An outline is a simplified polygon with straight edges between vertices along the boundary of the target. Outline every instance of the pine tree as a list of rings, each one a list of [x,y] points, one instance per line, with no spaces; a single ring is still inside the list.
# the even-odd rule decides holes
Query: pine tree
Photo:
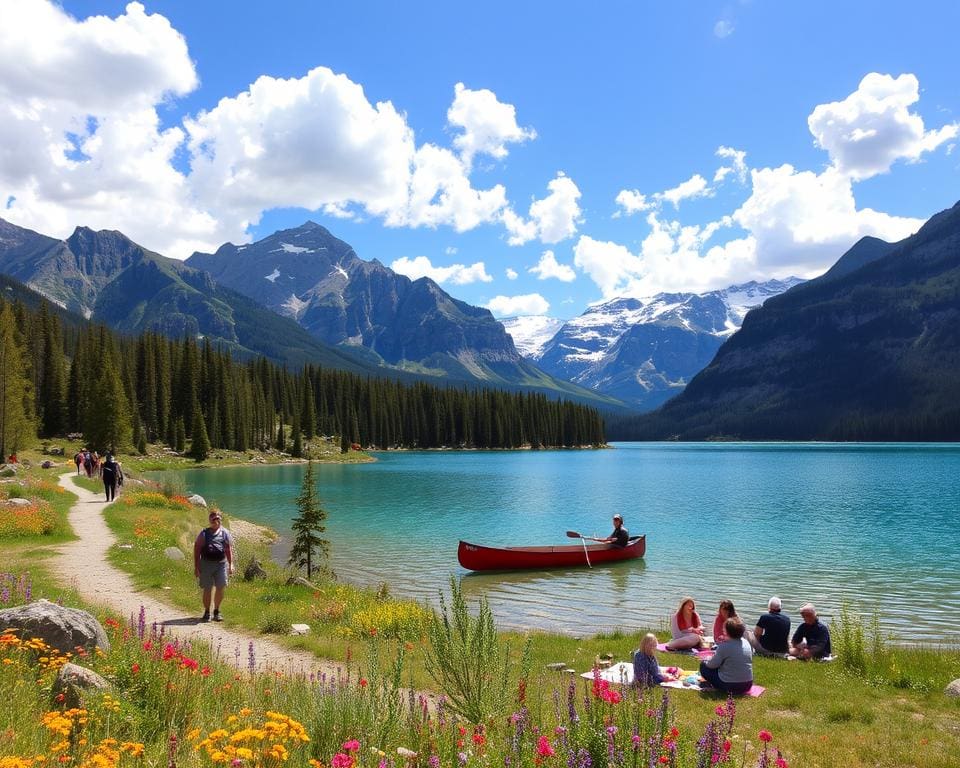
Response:
[[[280,421],[276,436],[275,446],[277,451],[284,452],[286,448],[286,444],[282,412],[280,412],[279,417],[280,417]]]
[[[176,420],[175,425],[175,450],[179,453],[184,453],[186,442],[186,431],[183,417],[179,416]]]
[[[17,337],[14,314],[8,304],[0,301],[0,461],[4,460],[9,452],[16,452],[33,431],[29,409],[24,406],[33,389],[32,382],[25,374],[23,361],[24,351]]]
[[[103,336],[99,352],[99,374],[94,378],[89,390],[89,400],[84,410],[82,427],[85,441],[91,448],[105,452],[115,452],[131,444],[132,434],[130,408],[115,360],[111,338]]]
[[[198,405],[193,408],[194,414],[194,421],[192,431],[192,438],[190,455],[195,461],[200,462],[204,461],[209,455],[210,449],[210,444],[202,412]]]
[[[292,426],[292,435],[293,441],[291,451],[291,455],[296,458],[301,458],[303,454],[302,445],[302,439],[300,427],[300,420],[299,415],[295,414]]]
[[[294,538],[288,562],[292,566],[298,569],[306,568],[308,580],[314,571],[318,567],[318,556],[328,557],[329,549],[329,541],[319,536],[326,531],[325,522],[328,514],[320,505],[316,489],[313,465],[310,461],[305,472],[300,493],[295,500],[300,514],[291,522]]]

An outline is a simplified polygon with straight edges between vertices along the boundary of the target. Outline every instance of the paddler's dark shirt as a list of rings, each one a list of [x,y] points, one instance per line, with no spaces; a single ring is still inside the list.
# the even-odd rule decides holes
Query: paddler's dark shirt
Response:
[[[627,529],[622,525],[617,529],[616,529],[611,533],[610,538],[616,539],[613,543],[614,546],[625,547],[629,544],[629,534]]]

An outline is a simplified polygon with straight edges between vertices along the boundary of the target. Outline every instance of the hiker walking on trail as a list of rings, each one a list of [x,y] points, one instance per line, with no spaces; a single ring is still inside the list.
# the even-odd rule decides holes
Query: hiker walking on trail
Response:
[[[117,486],[122,476],[119,465],[114,459],[113,454],[108,454],[105,460],[100,467],[101,477],[103,481],[107,502],[115,500]]]
[[[211,597],[213,605],[213,621],[222,621],[220,607],[228,581],[228,577],[233,573],[232,539],[228,531],[222,527],[222,518],[219,511],[213,509],[209,515],[209,526],[201,531],[194,543],[194,555],[195,575],[199,580],[199,585],[202,590],[202,599],[204,610],[202,621],[210,621]]]

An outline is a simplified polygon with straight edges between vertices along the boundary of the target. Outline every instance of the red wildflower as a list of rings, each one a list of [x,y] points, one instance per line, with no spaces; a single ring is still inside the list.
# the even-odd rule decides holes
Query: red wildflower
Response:
[[[553,756],[556,753],[546,736],[540,736],[537,745],[537,753],[540,757],[545,758]]]
[[[731,750],[732,746],[732,742],[728,739],[723,742],[722,748],[724,753],[728,753]]]
[[[483,746],[486,740],[484,734],[479,732],[475,732],[472,737],[472,741],[478,746]]]
[[[661,755],[659,759],[659,763],[663,764],[667,764],[669,761],[669,757],[666,755]]]
[[[148,640],[143,643],[143,650],[148,651],[152,650],[152,641]]]
[[[765,730],[761,730],[758,735],[759,740],[765,743],[769,743],[772,739],[772,735],[769,731]]]
[[[775,762],[776,768],[789,768],[786,760],[782,757],[778,757]]]
[[[163,650],[162,659],[166,661],[171,659],[177,657],[177,652],[173,645],[167,644]]]
[[[205,666],[200,670],[201,675],[205,676],[205,677],[210,675],[212,670],[209,667]]]
[[[198,671],[199,665],[197,661],[188,657],[184,656],[181,659],[181,664],[182,668],[189,669],[193,671]]]
[[[58,693],[55,698],[56,703],[63,703],[65,700],[65,694],[63,693]]]
[[[134,674],[138,674],[140,671],[140,665],[137,663],[133,663],[131,667],[131,672]]]
[[[368,683],[367,679],[362,677],[359,681],[359,685],[362,689],[363,688],[367,687]]]
[[[355,752],[359,750],[360,744],[358,740],[354,739],[353,740],[349,740],[343,743],[342,748],[349,752]]]
[[[337,753],[332,757],[331,764],[332,768],[352,768],[355,759],[350,755],[343,753]]]

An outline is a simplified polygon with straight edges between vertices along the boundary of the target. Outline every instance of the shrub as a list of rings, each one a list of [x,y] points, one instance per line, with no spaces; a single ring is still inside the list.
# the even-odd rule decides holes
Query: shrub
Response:
[[[440,596],[440,612],[431,618],[425,662],[427,672],[449,699],[451,709],[474,725],[501,714],[506,705],[511,664],[508,649],[501,644],[490,607],[485,598],[480,598],[478,615],[474,618],[469,612],[457,579],[450,577],[451,598],[449,609],[442,592]]]

